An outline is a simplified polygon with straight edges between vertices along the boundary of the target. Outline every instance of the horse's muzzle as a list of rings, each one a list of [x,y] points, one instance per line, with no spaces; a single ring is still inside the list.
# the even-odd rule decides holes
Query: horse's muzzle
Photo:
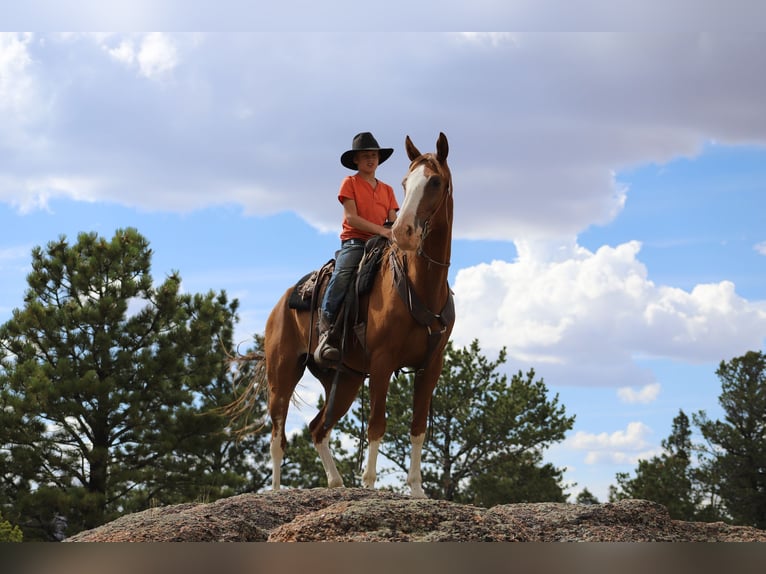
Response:
[[[397,220],[392,227],[392,231],[394,242],[401,249],[405,251],[416,251],[420,243],[422,235],[422,228],[411,223],[407,223],[403,221]]]

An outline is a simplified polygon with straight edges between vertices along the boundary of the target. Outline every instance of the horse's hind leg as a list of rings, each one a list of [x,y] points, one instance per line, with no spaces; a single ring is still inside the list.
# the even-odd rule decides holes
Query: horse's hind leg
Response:
[[[369,444],[367,461],[362,478],[362,483],[365,488],[374,488],[377,474],[377,459],[379,447],[386,429],[386,399],[390,383],[392,371],[387,369],[382,370],[378,368],[371,370],[369,382],[370,396],[370,412],[367,435]]]
[[[334,373],[323,376],[321,381],[324,388],[327,400],[317,415],[311,422],[309,426],[314,444],[326,473],[329,488],[344,487],[343,479],[337,468],[329,446],[331,430],[337,421],[347,412],[357,395],[363,379],[361,376],[342,371],[339,375],[335,397],[329,424],[325,424],[328,411],[330,392]]]
[[[267,373],[269,384],[269,413],[272,423],[270,450],[272,465],[272,490],[279,490],[281,485],[281,467],[287,442],[285,431],[286,420],[291,398],[295,388],[303,374],[304,368],[299,357],[295,356],[272,353],[267,362]]]

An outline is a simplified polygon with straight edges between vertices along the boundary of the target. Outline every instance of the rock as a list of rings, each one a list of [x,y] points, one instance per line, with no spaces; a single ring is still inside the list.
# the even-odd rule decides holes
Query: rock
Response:
[[[211,542],[215,541],[286,542],[313,541],[360,542],[477,542],[481,541],[534,542],[636,542],[659,541],[686,542],[766,542],[766,531],[718,523],[697,523],[672,520],[663,506],[644,500],[630,500],[594,505],[579,505],[560,503],[530,503],[501,505],[488,509],[444,501],[415,499],[388,491],[354,488],[318,489],[288,490],[235,496],[210,503],[190,503],[152,509],[125,516],[97,528],[79,533],[65,540],[69,542]]]

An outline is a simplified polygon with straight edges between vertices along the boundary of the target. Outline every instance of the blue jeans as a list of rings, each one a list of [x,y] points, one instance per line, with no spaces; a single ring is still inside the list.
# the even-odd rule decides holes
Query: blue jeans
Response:
[[[364,254],[364,241],[359,239],[350,239],[342,242],[341,248],[336,255],[335,267],[322,300],[321,311],[331,324],[335,321],[338,312],[344,301],[351,280]]]

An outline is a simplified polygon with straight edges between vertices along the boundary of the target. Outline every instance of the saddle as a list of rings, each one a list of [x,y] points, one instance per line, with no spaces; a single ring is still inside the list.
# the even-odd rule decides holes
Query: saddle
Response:
[[[360,297],[370,292],[383,260],[383,254],[389,242],[386,238],[379,234],[367,240],[364,247],[364,254],[349,285],[349,291],[346,295],[344,306],[348,308],[357,309]],[[315,311],[319,306],[320,297],[335,268],[335,259],[330,259],[326,264],[300,278],[293,288],[287,303],[290,308],[300,311]]]

